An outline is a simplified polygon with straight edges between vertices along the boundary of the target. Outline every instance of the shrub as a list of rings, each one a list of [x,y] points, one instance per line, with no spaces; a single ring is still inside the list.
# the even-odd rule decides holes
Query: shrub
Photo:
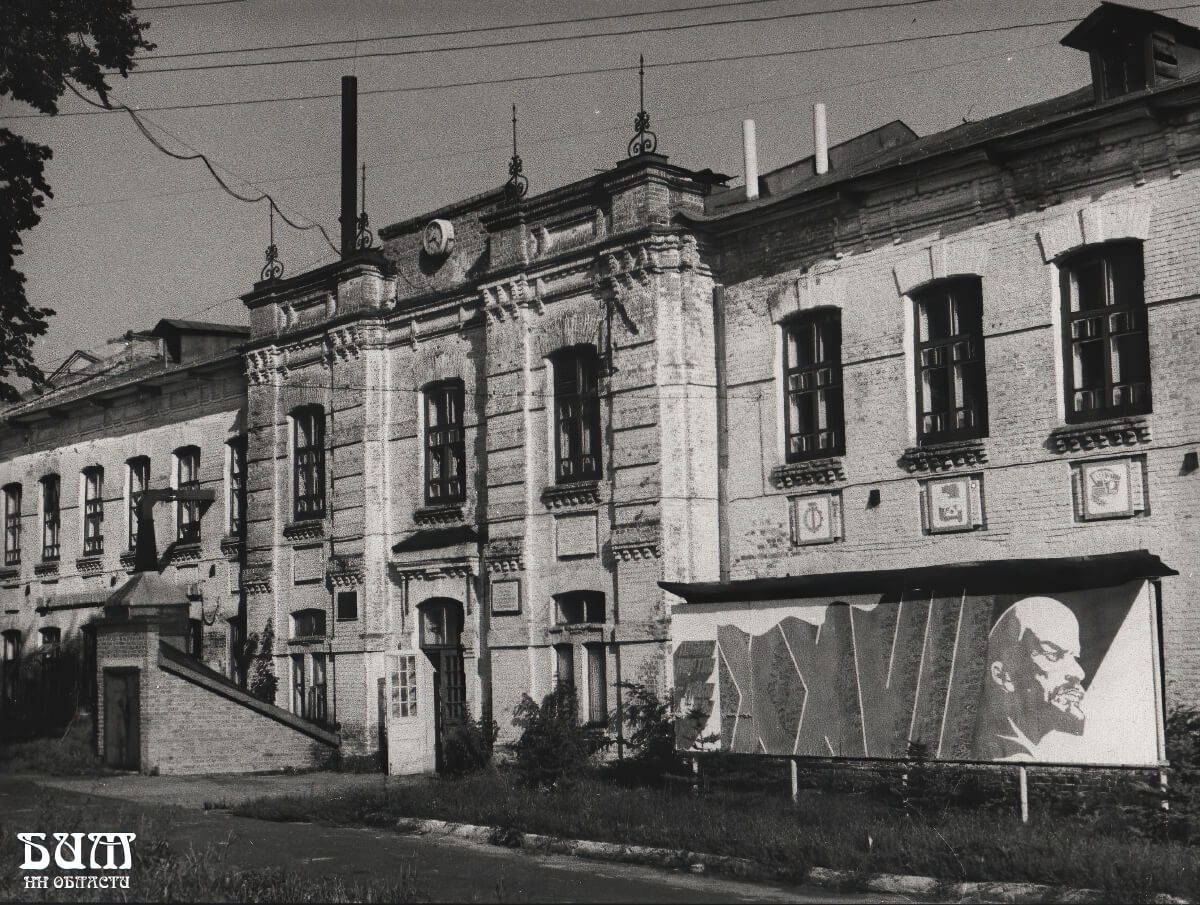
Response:
[[[576,773],[587,764],[592,754],[606,743],[602,733],[580,725],[574,687],[565,682],[546,695],[540,705],[526,694],[514,710],[513,725],[523,730],[514,747],[516,769],[527,785],[548,786]]]
[[[625,741],[630,751],[628,766],[623,772],[631,778],[642,781],[657,781],[679,764],[679,758],[675,751],[676,731],[672,705],[673,695],[669,693],[664,700],[652,685],[644,683],[622,682],[618,685],[625,693],[622,703],[623,724],[627,732]]]
[[[256,634],[252,634],[247,638],[244,655],[251,663],[248,680],[248,690],[256,697],[268,703],[275,703],[278,681],[274,668],[273,656],[274,636],[272,619],[268,618],[263,630],[261,638]]]
[[[485,769],[491,762],[493,745],[497,737],[499,728],[495,721],[485,720],[458,719],[447,721],[442,730],[441,736],[443,773],[452,776],[462,776]]]

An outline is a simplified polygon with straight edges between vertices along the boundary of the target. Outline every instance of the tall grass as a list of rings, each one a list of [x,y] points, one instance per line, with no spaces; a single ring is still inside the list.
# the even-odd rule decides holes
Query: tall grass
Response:
[[[1048,813],[1037,814],[1027,827],[1012,812],[948,810],[923,814],[859,794],[805,792],[795,805],[787,797],[766,792],[716,791],[698,795],[680,787],[624,788],[595,779],[583,779],[555,791],[532,791],[500,771],[454,781],[436,780],[347,794],[338,798],[276,797],[256,800],[235,808],[237,814],[275,820],[311,820],[338,825],[390,826],[403,817],[432,818],[498,827],[504,832],[530,832],[561,837],[657,846],[752,859],[763,867],[765,874],[799,880],[813,866],[867,872],[929,875],[950,881],[1014,881],[1102,889],[1120,898],[1144,896],[1148,891],[1192,895],[1200,891],[1200,850],[1186,845],[1131,837],[1120,828]]]
[[[94,718],[89,714],[81,713],[69,723],[64,733],[32,740],[0,743],[0,773],[39,773],[57,775],[90,775],[110,773],[95,752]]]
[[[201,849],[176,850],[169,842],[170,821],[159,814],[114,808],[110,805],[65,806],[52,792],[42,798],[30,824],[15,829],[0,821],[0,901],[37,902],[395,902],[405,903],[429,901],[417,884],[415,871],[407,871],[399,881],[347,881],[335,876],[317,876],[278,869],[239,871],[227,864],[229,847],[212,843]],[[53,889],[26,889],[23,870],[23,845],[16,839],[15,832],[38,829],[61,832],[136,831],[129,889]]]

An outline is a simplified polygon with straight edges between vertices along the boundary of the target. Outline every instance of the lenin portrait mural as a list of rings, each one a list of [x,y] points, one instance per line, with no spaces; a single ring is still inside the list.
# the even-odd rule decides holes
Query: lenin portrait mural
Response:
[[[1157,626],[1149,583],[1136,581],[1116,587],[1044,594],[875,595],[784,604],[698,605],[676,610],[673,621],[678,748],[685,750],[720,749],[733,752],[830,757],[902,758],[916,741],[934,758],[948,760],[1145,765],[1159,761],[1161,729]]]

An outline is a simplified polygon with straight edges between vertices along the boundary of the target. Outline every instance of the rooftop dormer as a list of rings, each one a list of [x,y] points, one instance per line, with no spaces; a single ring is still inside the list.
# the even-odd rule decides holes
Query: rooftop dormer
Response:
[[[1161,87],[1200,72],[1200,30],[1152,11],[1110,2],[1104,2],[1060,41],[1064,46],[1088,52],[1090,57],[1095,98],[1098,102],[1134,92]]]

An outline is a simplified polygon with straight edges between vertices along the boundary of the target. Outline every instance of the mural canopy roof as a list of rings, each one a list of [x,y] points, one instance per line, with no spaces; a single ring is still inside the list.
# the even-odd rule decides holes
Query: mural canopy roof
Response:
[[[1089,556],[994,560],[888,570],[868,570],[753,579],[729,582],[704,582],[696,583],[658,582],[662,588],[683,598],[688,603],[730,603],[895,592],[923,591],[984,594],[989,593],[1048,593],[1116,586],[1132,580],[1154,578],[1179,574],[1148,551],[1139,550]]]

